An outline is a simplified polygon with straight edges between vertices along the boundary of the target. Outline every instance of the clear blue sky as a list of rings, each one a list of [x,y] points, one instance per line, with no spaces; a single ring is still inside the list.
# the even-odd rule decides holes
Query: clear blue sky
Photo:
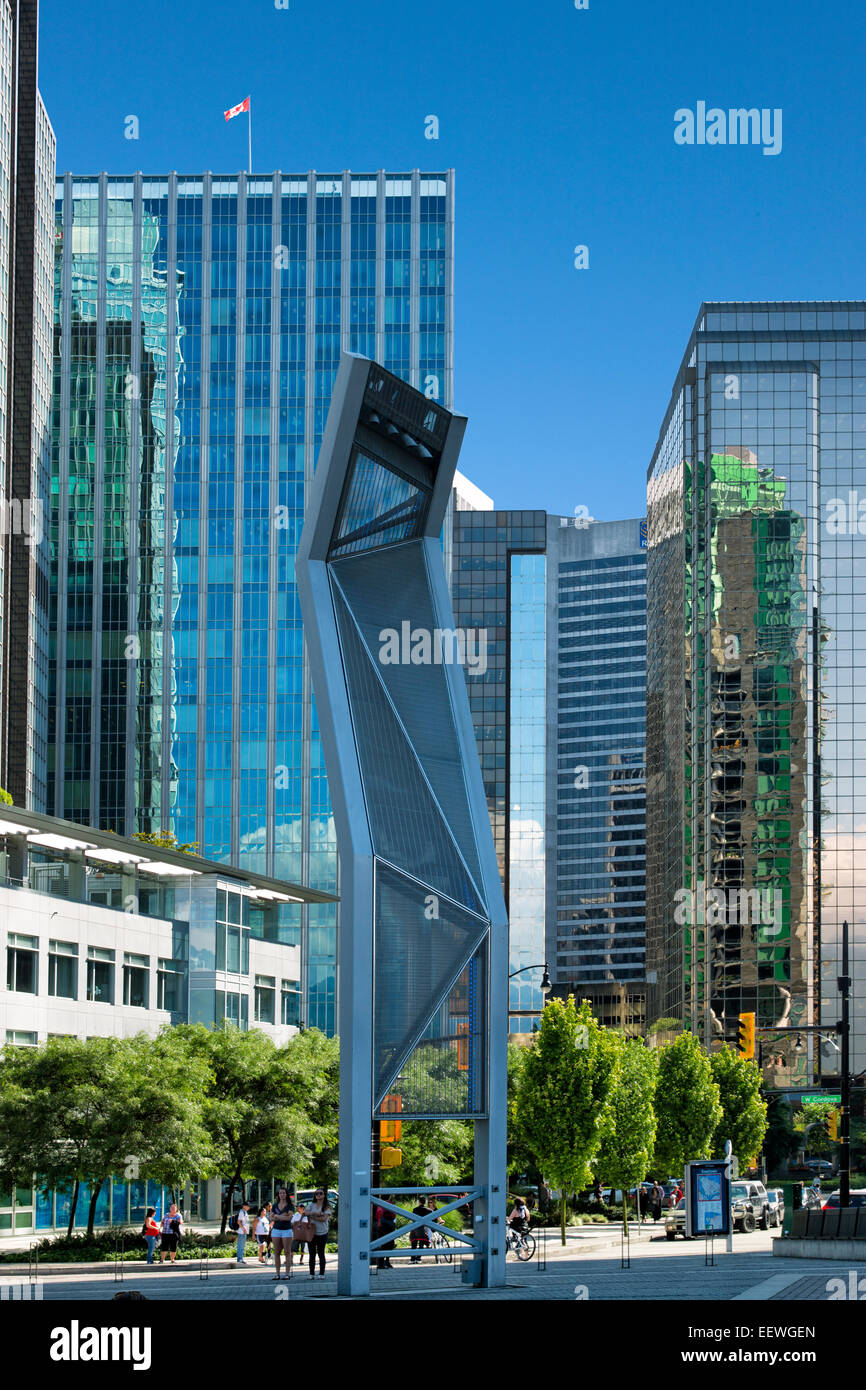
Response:
[[[866,134],[866,17],[850,0],[743,0],[679,7],[666,0],[592,0],[584,12],[570,0],[376,0],[291,0],[287,11],[266,0],[152,0],[142,7],[110,0],[42,0],[40,85],[58,136],[58,171],[234,171],[246,166],[246,118],[225,124],[222,111],[252,92],[254,169],[457,169],[456,406],[471,418],[460,467],[502,507],[532,506],[569,514],[580,502],[602,520],[644,513],[645,472],[687,337],[701,299],[773,298],[840,299],[866,296]],[[674,142],[674,111],[702,100],[715,107],[783,108],[783,152],[770,158],[757,147],[678,147]],[[139,116],[140,141],[124,139],[124,117]],[[424,139],[424,117],[439,116],[440,140]],[[574,269],[576,244],[589,245],[589,270]]]

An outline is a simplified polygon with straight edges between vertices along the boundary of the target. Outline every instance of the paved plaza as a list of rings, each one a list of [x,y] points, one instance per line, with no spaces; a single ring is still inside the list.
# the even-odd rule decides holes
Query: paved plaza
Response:
[[[429,1258],[416,1267],[402,1262],[371,1275],[371,1298],[396,1301],[477,1301],[612,1301],[657,1300],[674,1302],[747,1300],[820,1302],[830,1298],[829,1280],[850,1280],[851,1263],[773,1258],[769,1232],[736,1237],[732,1255],[724,1252],[724,1241],[716,1243],[713,1265],[707,1265],[704,1242],[668,1242],[659,1234],[646,1230],[630,1243],[630,1268],[622,1268],[619,1231],[571,1241],[564,1253],[555,1235],[548,1237],[546,1266],[538,1259],[525,1264],[508,1261],[506,1288],[484,1291],[463,1285],[461,1263],[434,1265]],[[113,1267],[39,1276],[43,1301],[103,1301],[112,1299],[117,1291],[137,1289],[153,1301],[257,1301],[294,1303],[315,1300],[343,1301],[337,1293],[336,1259],[330,1259],[325,1279],[311,1280],[305,1269],[296,1271],[291,1282],[274,1283],[272,1267],[253,1264],[241,1269],[232,1264],[213,1262],[206,1271],[195,1262],[160,1267],[126,1266],[120,1280]],[[866,1264],[855,1267],[858,1278],[866,1276]],[[9,1272],[7,1279],[22,1278]]]

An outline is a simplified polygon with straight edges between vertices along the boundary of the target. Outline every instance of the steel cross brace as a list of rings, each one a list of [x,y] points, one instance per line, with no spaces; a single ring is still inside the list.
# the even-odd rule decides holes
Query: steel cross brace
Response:
[[[405,1236],[414,1228],[424,1226],[436,1229],[449,1239],[461,1242],[471,1249],[479,1251],[483,1250],[483,1243],[463,1233],[441,1225],[438,1219],[475,1198],[483,1197],[483,1189],[475,1188],[464,1192],[448,1204],[425,1216],[419,1216],[376,1195],[375,1205],[379,1205],[384,1209],[409,1218],[409,1223],[398,1230],[384,1235],[371,1242],[369,1247],[370,1251],[381,1248],[384,1244],[393,1240],[395,1235]],[[423,1195],[433,1189],[417,1189],[413,1195]]]

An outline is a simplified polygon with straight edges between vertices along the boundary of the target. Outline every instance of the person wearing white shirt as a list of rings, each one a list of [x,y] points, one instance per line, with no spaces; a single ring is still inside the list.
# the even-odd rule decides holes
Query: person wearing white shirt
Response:
[[[237,1255],[236,1262],[238,1266],[246,1265],[244,1254],[246,1242],[250,1232],[249,1211],[249,1203],[244,1201],[237,1215]]]

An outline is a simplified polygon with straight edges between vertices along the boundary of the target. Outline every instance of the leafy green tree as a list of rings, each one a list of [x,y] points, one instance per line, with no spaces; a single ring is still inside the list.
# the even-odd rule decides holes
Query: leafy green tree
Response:
[[[97,1203],[102,1186],[110,1177],[134,1163],[136,1174],[172,1181],[193,1171],[204,1159],[206,1137],[198,1122],[197,1097],[204,1083],[205,1069],[183,1054],[178,1042],[167,1036],[157,1039],[141,1035],[131,1038],[54,1039],[37,1048],[5,1048],[0,1063],[0,1184],[29,1184],[34,1173],[48,1189],[73,1181],[68,1233],[72,1233],[81,1181],[91,1185],[87,1232],[92,1238]]]
[[[546,1178],[561,1189],[561,1239],[566,1244],[566,1197],[588,1185],[591,1177],[590,1166],[597,1153],[604,1133],[611,1094],[619,1076],[619,1049],[615,1038],[594,1019],[589,1002],[585,1000],[576,1009],[573,995],[567,1001],[553,1000],[544,1008],[534,1044],[530,1047],[517,1094],[517,1119]]]
[[[794,1133],[803,1137],[801,1141],[806,1152],[812,1155],[828,1156],[837,1151],[837,1143],[828,1138],[825,1125],[832,1112],[838,1110],[838,1105],[830,1102],[812,1104],[795,1112],[793,1121]]]
[[[518,1115],[518,1096],[531,1046],[509,1043],[507,1049],[507,1169],[509,1174],[537,1171],[535,1157]]]
[[[781,1172],[796,1151],[799,1141],[793,1130],[793,1110],[782,1098],[770,1095],[768,1099],[767,1131],[764,1142],[764,1149],[768,1169],[771,1174]]]
[[[678,1178],[682,1176],[685,1162],[710,1157],[713,1141],[722,1113],[719,1097],[719,1087],[714,1079],[709,1059],[695,1036],[687,1030],[674,1041],[661,1048],[655,1102],[657,1121],[656,1145],[653,1165],[663,1173]]]
[[[470,1123],[458,1120],[436,1121],[419,1121],[403,1120],[401,1137],[397,1145],[402,1153],[402,1162],[395,1168],[381,1169],[381,1185],[391,1187],[435,1186],[438,1182],[445,1186],[455,1186],[465,1182],[468,1187],[471,1183],[474,1159],[473,1144],[473,1127]]]
[[[329,1089],[328,1068],[320,1064],[325,1050],[316,1051],[307,1031],[279,1047],[260,1030],[240,1031],[232,1026],[213,1032],[200,1025],[182,1025],[179,1030],[188,1038],[192,1050],[206,1058],[211,1076],[202,1098],[202,1119],[210,1139],[210,1156],[204,1173],[228,1179],[222,1210],[221,1231],[224,1235],[234,1192],[242,1180],[263,1172],[297,1174],[309,1170],[317,1144],[326,1147],[333,1139],[333,1126],[316,1120]]]
[[[0,787],[0,804],[13,805],[13,798],[6,790]]]
[[[658,1054],[645,1046],[641,1039],[618,1039],[620,1062],[618,1081],[610,1097],[608,1123],[594,1164],[595,1172],[614,1188],[619,1187],[625,1192],[645,1179],[652,1159],[656,1133],[654,1102],[658,1071]],[[628,1202],[624,1200],[623,1213],[624,1229],[628,1229]]]
[[[713,1140],[713,1157],[721,1158],[725,1157],[725,1142],[730,1139],[733,1151],[743,1167],[747,1161],[761,1152],[767,1130],[767,1106],[761,1096],[761,1073],[756,1061],[742,1057],[732,1047],[725,1047],[711,1054],[710,1061],[713,1078],[718,1086],[722,1115]]]
[[[327,1189],[336,1185],[338,1172],[339,1092],[339,1040],[327,1036],[315,1028],[298,1033],[287,1045],[289,1064],[297,1077],[298,1095],[310,1126],[309,1141],[312,1156],[307,1167],[300,1172],[301,1186],[323,1186]],[[307,1090],[306,1076],[315,1077],[314,1088]]]

